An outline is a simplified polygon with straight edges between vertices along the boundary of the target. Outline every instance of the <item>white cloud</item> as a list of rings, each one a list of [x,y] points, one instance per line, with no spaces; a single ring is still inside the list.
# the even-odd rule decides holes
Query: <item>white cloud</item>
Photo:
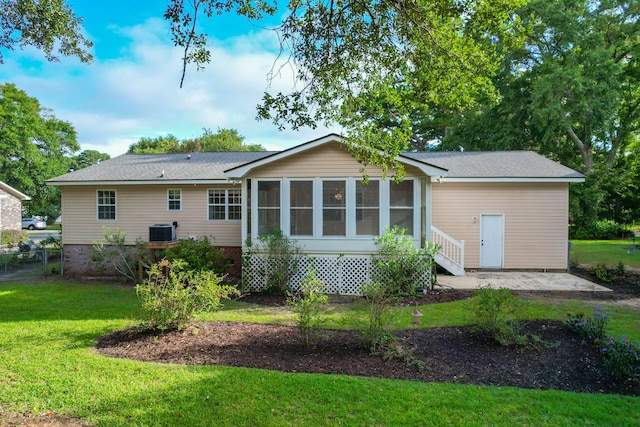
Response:
[[[260,31],[223,41],[211,40],[212,61],[203,72],[189,66],[183,89],[179,88],[181,69],[181,51],[170,44],[167,25],[163,20],[154,18],[134,27],[113,29],[120,34],[130,37],[130,43],[123,47],[123,57],[86,65],[73,61],[42,65],[42,70],[18,72],[11,81],[52,110],[58,118],[71,122],[78,133],[78,139],[82,149],[96,149],[114,156],[124,153],[132,143],[145,136],[152,137],[170,133],[181,139],[201,135],[203,128],[233,128],[246,137],[246,142],[261,144],[271,149],[282,149],[322,136],[330,130],[324,129],[279,132],[273,123],[255,121],[256,106],[261,100],[263,91],[267,88],[267,76],[276,59],[279,45],[274,33],[268,30]],[[280,76],[272,82],[271,90],[290,90],[294,82],[291,69],[284,68]],[[20,63],[8,62],[0,71],[0,78],[9,70],[18,71]]]

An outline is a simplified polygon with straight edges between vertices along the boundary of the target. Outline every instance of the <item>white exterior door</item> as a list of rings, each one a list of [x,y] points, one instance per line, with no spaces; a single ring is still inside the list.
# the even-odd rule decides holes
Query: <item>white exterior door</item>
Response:
[[[504,226],[504,215],[500,214],[481,214],[481,231],[480,268],[503,268]]]

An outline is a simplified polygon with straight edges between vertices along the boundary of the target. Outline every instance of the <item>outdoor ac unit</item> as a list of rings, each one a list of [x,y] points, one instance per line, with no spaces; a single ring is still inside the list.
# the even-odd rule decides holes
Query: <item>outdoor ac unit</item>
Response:
[[[175,240],[175,226],[168,224],[155,224],[149,227],[149,242],[170,242]]]

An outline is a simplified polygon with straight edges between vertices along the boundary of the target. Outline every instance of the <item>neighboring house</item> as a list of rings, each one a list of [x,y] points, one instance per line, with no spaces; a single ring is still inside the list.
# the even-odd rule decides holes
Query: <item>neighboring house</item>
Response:
[[[27,201],[31,198],[3,182],[0,182],[0,231],[11,230],[21,231],[22,209],[22,201]]]
[[[242,245],[277,227],[299,242],[331,292],[357,293],[362,282],[368,279],[370,255],[376,251],[374,238],[384,232],[385,227],[396,225],[405,228],[418,245],[430,239],[443,245],[438,262],[455,274],[464,274],[464,269],[480,268],[558,270],[567,268],[568,190],[570,182],[582,182],[585,176],[531,152],[441,153],[406,153],[397,158],[405,165],[406,177],[400,184],[382,178],[382,168],[367,166],[368,184],[362,182],[361,165],[348,153],[339,136],[334,134],[279,152],[229,152],[158,155],[123,155],[90,167],[49,180],[47,184],[61,186],[65,253],[65,272],[87,274],[92,243],[103,239],[103,227],[119,228],[127,234],[127,243],[134,244],[137,237],[148,241],[156,232],[171,241],[176,223],[175,239],[209,236],[239,266]]]

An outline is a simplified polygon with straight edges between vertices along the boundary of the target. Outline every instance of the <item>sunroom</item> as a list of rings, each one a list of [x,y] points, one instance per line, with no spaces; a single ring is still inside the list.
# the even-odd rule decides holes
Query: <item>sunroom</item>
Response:
[[[242,240],[245,245],[244,249],[260,236],[278,229],[286,236],[296,240],[308,257],[304,260],[294,284],[312,267],[325,284],[329,293],[358,294],[361,285],[370,279],[371,255],[376,252],[375,238],[384,233],[387,227],[397,226],[405,230],[405,234],[412,237],[416,246],[424,244],[431,228],[430,199],[432,180],[446,175],[447,170],[408,158],[399,158],[406,166],[406,178],[398,183],[383,178],[382,169],[375,167],[366,167],[368,180],[364,180],[360,164],[347,152],[338,135],[330,135],[224,172],[228,178],[241,181],[244,198],[242,208]],[[255,268],[258,263],[265,262],[263,257],[253,255],[247,264]],[[254,283],[257,290],[265,283]]]

